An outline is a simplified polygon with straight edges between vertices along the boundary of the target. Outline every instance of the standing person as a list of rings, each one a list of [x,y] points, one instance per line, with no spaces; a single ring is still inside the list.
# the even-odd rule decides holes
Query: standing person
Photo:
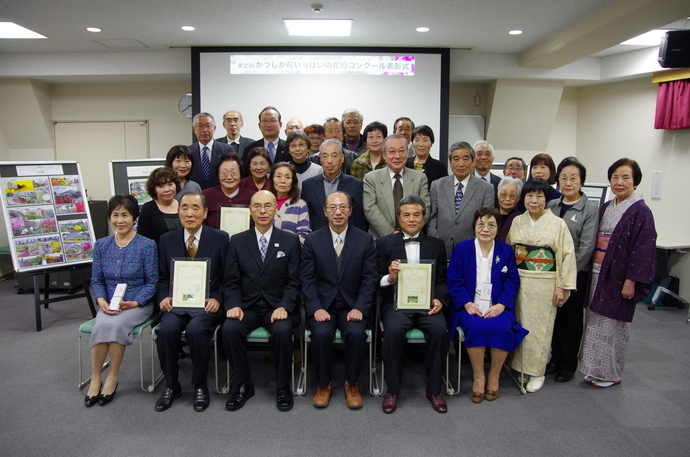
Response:
[[[473,370],[473,383],[471,399],[474,403],[479,403],[486,399],[493,402],[499,395],[499,381],[500,373],[508,353],[515,351],[528,332],[515,320],[514,303],[521,283],[511,246],[495,239],[501,223],[496,208],[482,207],[474,213],[475,238],[461,242],[454,247],[448,270],[448,289],[453,302],[448,321],[451,337],[455,341],[457,325],[460,325],[465,335],[465,343]],[[487,379],[485,373],[484,358],[487,347],[491,348],[491,363]],[[483,300],[486,305],[485,310],[479,307]],[[490,292],[486,292],[485,286],[490,284]]]
[[[254,192],[261,190],[268,190],[268,174],[273,163],[269,153],[265,148],[255,147],[247,155],[247,160],[249,160],[249,175],[243,178],[240,183],[240,187],[248,189]]]
[[[158,243],[161,236],[170,231],[178,229],[182,226],[178,213],[179,202],[174,198],[180,191],[178,176],[171,168],[161,167],[152,171],[146,183],[147,191],[153,200],[146,203],[142,206],[137,228],[138,233]]]
[[[325,120],[323,125],[324,135],[324,140],[335,139],[341,143],[341,149],[344,156],[344,160],[341,168],[344,173],[350,175],[352,163],[358,158],[358,154],[355,152],[344,148],[342,145],[344,137],[342,124],[340,120],[334,117],[330,117]],[[317,164],[321,164],[320,159],[320,154],[318,153],[310,155],[309,160]]]
[[[584,381],[598,387],[609,387],[621,383],[632,318],[637,303],[648,295],[655,277],[656,261],[656,234],[652,212],[645,203],[641,194],[636,194],[635,190],[641,181],[642,173],[636,161],[624,158],[614,162],[608,170],[608,178],[615,197],[601,208],[596,247],[593,258],[590,299],[585,316],[585,333],[580,358],[580,369],[585,375]]]
[[[166,388],[156,402],[155,410],[161,412],[170,408],[176,398],[181,397],[182,387],[178,380],[179,368],[178,362],[182,331],[189,346],[192,362],[192,382],[195,393],[193,407],[196,412],[202,412],[206,410],[210,402],[207,380],[212,337],[216,327],[222,323],[224,318],[223,297],[223,278],[229,242],[228,234],[202,224],[208,212],[204,195],[189,193],[180,200],[179,216],[184,227],[162,235],[159,245],[159,278],[157,286],[157,299],[162,314],[157,343],[158,355],[162,370],[165,376]],[[174,306],[171,295],[172,285],[175,281],[173,263],[174,258],[186,258],[195,261],[209,261],[208,296],[203,309],[187,309]]]
[[[286,142],[287,148],[292,157],[291,164],[295,167],[298,181],[297,186],[301,190],[303,181],[311,177],[321,174],[323,170],[321,166],[308,160],[311,144],[310,140],[306,133],[300,130],[296,130],[288,136]]]
[[[492,167],[494,160],[494,149],[492,145],[484,140],[480,140],[475,143],[473,147],[475,154],[475,158],[473,162],[474,174],[475,176],[488,182],[494,186],[496,193],[501,178],[491,172]]]
[[[364,135],[360,134],[363,124],[363,116],[357,109],[348,109],[343,112],[341,117],[342,127],[343,125],[344,138],[342,144],[343,149],[351,150],[359,154],[360,150],[364,148],[366,139],[366,132]]]
[[[318,124],[313,124],[304,128],[304,131],[308,136],[311,145],[309,149],[310,151],[310,155],[314,154],[318,154],[320,145],[325,139],[325,130],[323,126]]]
[[[203,189],[219,185],[217,179],[213,174],[212,170],[220,156],[226,153],[232,152],[232,148],[226,144],[214,140],[213,135],[216,129],[215,119],[210,113],[202,112],[194,116],[193,121],[193,131],[198,141],[189,147],[193,155],[193,163],[198,165],[189,177]]]
[[[286,162],[279,162],[272,167],[269,177],[269,190],[276,198],[276,209],[273,223],[275,227],[294,233],[299,236],[301,244],[304,244],[305,237],[311,232],[309,214],[309,210],[305,201],[299,198],[300,192],[297,182],[297,174],[294,166]]]
[[[195,182],[187,178],[193,173],[193,155],[188,147],[183,145],[176,145],[169,150],[166,156],[165,166],[171,169],[177,174],[179,182],[180,189],[174,197],[178,202],[183,195],[189,192],[194,192],[198,193],[202,191],[200,186]]]
[[[276,208],[275,196],[267,191],[259,191],[252,198],[250,209],[255,227],[233,236],[228,253],[223,289],[227,311],[222,330],[224,348],[233,371],[233,392],[225,406],[228,411],[235,411],[243,407],[247,400],[256,393],[251,379],[246,350],[247,336],[256,328],[265,327],[270,334],[270,342],[273,353],[276,378],[276,406],[281,411],[289,411],[293,406],[293,399],[289,384],[293,347],[292,338],[294,326],[299,324],[299,309],[297,305],[300,283],[300,242],[295,234],[276,228],[272,225]]]
[[[412,157],[407,158],[406,167],[423,172],[427,178],[429,189],[434,181],[448,175],[447,167],[439,161],[430,156],[430,152],[435,140],[433,130],[425,125],[421,125],[413,130],[411,144],[414,152]]]
[[[376,121],[367,125],[364,131],[363,136],[366,148],[363,148],[363,152],[358,158],[354,160],[351,167],[350,174],[358,179],[363,180],[365,175],[371,171],[386,168],[385,156],[383,153],[384,140],[388,134],[387,126]]]
[[[521,194],[528,211],[514,219],[506,240],[507,244],[512,244],[520,278],[520,288],[515,308],[517,319],[530,333],[515,352],[512,362],[512,368],[530,376],[525,390],[532,393],[539,391],[544,385],[545,378],[544,374],[549,355],[556,311],[567,299],[570,292],[576,288],[576,262],[573,241],[567,226],[564,221],[546,208],[552,189],[548,182],[540,178],[527,180]],[[524,367],[520,362],[524,353]]]
[[[577,268],[577,289],[571,293],[567,301],[557,310],[552,341],[552,353],[550,362],[547,366],[545,374],[556,374],[555,382],[567,382],[573,379],[578,363],[578,356],[583,330],[583,308],[586,292],[592,254],[595,248],[598,223],[598,208],[594,202],[589,202],[587,197],[580,189],[586,178],[586,169],[575,157],[566,157],[559,165],[557,171],[558,181],[562,194],[560,199],[549,201],[547,207],[557,216],[561,217],[567,225],[573,239]]]
[[[280,112],[275,108],[271,106],[266,106],[259,114],[259,122],[258,126],[262,134],[263,138],[247,145],[244,150],[242,157],[243,173],[247,177],[250,173],[250,169],[251,159],[248,158],[248,153],[255,148],[265,148],[269,155],[269,168],[274,163],[284,161],[290,161],[291,157],[286,147],[285,141],[279,138],[280,130],[282,126],[282,120]]]
[[[96,241],[94,250],[91,283],[92,291],[100,308],[90,336],[92,369],[91,382],[85,398],[85,406],[90,407],[96,404],[106,405],[113,400],[117,388],[120,368],[126,346],[132,345],[132,330],[152,315],[154,306],[153,302],[158,278],[158,263],[156,243],[138,234],[132,229],[139,214],[139,205],[132,195],[118,195],[111,198],[108,204],[108,215],[114,234]],[[119,283],[127,283],[127,288],[119,307],[119,311],[110,311],[109,306],[116,288]],[[102,367],[107,355],[110,359],[110,371],[103,386],[102,382]]]
[[[447,412],[447,405],[442,392],[442,378],[449,345],[449,338],[443,309],[447,310],[450,302],[447,287],[447,260],[443,241],[437,238],[427,236],[422,233],[427,209],[423,200],[414,194],[402,198],[397,206],[397,217],[401,232],[377,238],[377,261],[380,280],[379,284],[382,291],[381,302],[381,320],[383,327],[382,358],[385,369],[385,379],[387,390],[382,403],[383,413],[390,414],[395,412],[401,389],[403,348],[407,341],[406,333],[413,328],[419,328],[424,334],[427,346],[426,383],[426,397],[431,403],[433,409],[441,414]],[[398,280],[401,260],[416,262],[423,260],[434,260],[434,295],[425,312],[408,312],[396,310],[393,284]]]
[[[366,353],[366,332],[377,285],[376,260],[376,249],[371,236],[348,223],[352,208],[352,202],[347,194],[336,190],[327,197],[323,209],[328,218],[328,225],[314,232],[307,237],[302,255],[302,290],[308,322],[307,327],[311,332],[311,352],[318,380],[318,388],[313,400],[314,408],[326,408],[329,404],[332,391],[331,378],[331,345],[337,328],[340,332],[346,345],[345,356],[345,366],[346,380],[344,388],[348,409],[360,409],[363,404],[358,385],[358,381]]]
[[[408,117],[399,117],[394,121],[393,128],[393,133],[403,136],[407,140],[408,144],[408,157],[414,157],[415,153],[414,149],[412,145],[412,134],[415,129],[415,125],[413,121]]]
[[[516,157],[510,157],[505,163],[504,172],[504,176],[508,176],[519,179],[523,181],[526,179],[527,173],[528,168],[526,162],[522,158]]]
[[[237,111],[232,110],[227,112],[223,116],[223,125],[228,135],[216,139],[216,141],[230,145],[232,148],[234,153],[241,157],[247,145],[255,141],[256,140],[246,137],[240,135],[241,128],[243,127],[243,116]]]
[[[508,176],[504,176],[499,183],[497,197],[500,216],[500,229],[495,239],[504,243],[515,216],[516,217],[523,213],[516,207],[522,191],[523,181],[519,179]]]
[[[240,187],[240,172],[241,168],[239,156],[233,153],[228,153],[219,158],[214,171],[218,178],[220,185],[204,190],[203,194],[207,201],[208,214],[204,222],[207,225],[216,229],[220,229],[220,215],[222,207],[236,206],[247,207],[252,197],[256,191],[246,188]]]

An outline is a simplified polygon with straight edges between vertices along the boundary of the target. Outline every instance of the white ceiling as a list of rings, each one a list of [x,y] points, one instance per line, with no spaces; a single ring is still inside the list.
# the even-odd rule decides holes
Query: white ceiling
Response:
[[[661,24],[659,16],[637,14],[633,27],[621,27],[606,15],[631,3],[648,4],[650,0],[382,0],[375,2],[363,0],[335,1],[321,0],[325,8],[321,14],[312,13],[310,0],[284,0],[280,2],[263,0],[243,1],[199,0],[193,1],[171,0],[160,2],[137,0],[0,0],[0,21],[11,21],[49,37],[45,40],[0,40],[0,62],[27,62],[34,58],[46,59],[45,54],[68,55],[74,53],[96,53],[106,59],[112,52],[174,52],[177,47],[243,45],[324,46],[402,46],[470,48],[473,54],[521,55],[559,37],[570,40],[565,34],[570,30],[586,37],[589,32],[595,40],[600,35],[584,29],[598,17],[620,29],[617,38],[659,27],[681,16],[690,16],[690,2],[675,0],[655,0],[658,5],[669,4],[677,14]],[[282,22],[284,18],[346,18],[354,20],[352,36],[331,38],[289,37]],[[17,68],[0,70],[0,77],[34,76],[26,63],[27,71]],[[196,26],[195,32],[184,32],[179,28],[184,25]],[[674,23],[676,28],[690,28],[687,20]],[[430,26],[430,33],[417,33],[415,27]],[[99,27],[103,32],[94,34],[86,31],[86,27]],[[508,30],[523,29],[523,35],[510,36]],[[606,40],[600,40],[599,52],[610,47]],[[88,76],[75,71],[75,80]],[[52,77],[43,69],[43,80]],[[70,77],[56,72],[55,78]],[[572,49],[563,46],[564,52],[572,53]],[[559,52],[555,46],[550,52]]]

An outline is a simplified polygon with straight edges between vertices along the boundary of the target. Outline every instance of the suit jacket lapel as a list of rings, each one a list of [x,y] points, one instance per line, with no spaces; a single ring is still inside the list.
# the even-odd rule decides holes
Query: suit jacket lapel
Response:
[[[337,257],[335,251],[332,241],[331,233],[330,229],[328,230],[324,230],[321,237],[322,249],[324,253],[326,253],[330,265],[333,271],[333,277],[339,277],[338,274]],[[343,271],[343,267],[342,258],[341,259],[341,271]],[[343,255],[345,251],[344,248],[343,251]]]
[[[403,259],[407,260],[407,255],[404,244],[402,232],[399,232],[397,237],[395,238],[392,246],[391,253],[394,259]]]
[[[277,256],[277,252],[281,249],[280,242],[282,239],[278,230],[281,230],[274,227],[270,238],[268,241],[268,245],[266,254],[264,262],[262,262],[263,269],[267,268],[271,261]],[[260,261],[260,255],[259,258]]]
[[[353,243],[355,242],[352,228],[350,227],[347,232],[344,242],[343,247],[341,254],[340,265],[340,270],[339,279],[341,279],[343,275],[347,268],[347,264],[351,256],[353,249],[351,248]],[[337,263],[336,266],[337,269]]]
[[[383,212],[384,216],[389,215],[395,215],[395,206],[393,197],[392,184],[390,178],[389,172],[387,167],[382,169],[380,169],[384,171],[380,174],[380,184],[382,188],[382,193],[385,205],[389,211],[387,212]],[[392,225],[396,225],[395,224],[394,220]]]
[[[263,262],[261,260],[259,247],[258,243],[256,239],[255,230],[251,228],[247,238],[245,241],[245,243],[247,250],[260,268],[264,267],[263,266]]]
[[[409,195],[415,193],[415,184],[416,186],[415,179],[413,173],[408,173],[406,168],[401,173],[403,177],[403,196]]]
[[[465,209],[468,206],[464,204],[465,200],[470,201],[477,190],[479,178],[473,178],[471,175],[468,181],[468,187],[463,194],[463,199],[461,203],[460,208],[455,218],[458,219],[462,216]],[[453,195],[453,199],[454,201],[454,193]],[[453,205],[455,204],[453,201]]]

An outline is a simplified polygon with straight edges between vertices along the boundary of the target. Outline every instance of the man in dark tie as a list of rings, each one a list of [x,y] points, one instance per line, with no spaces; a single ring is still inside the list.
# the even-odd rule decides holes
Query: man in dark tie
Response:
[[[331,378],[331,344],[338,328],[346,345],[345,354],[346,382],[344,388],[348,409],[358,409],[362,407],[362,399],[358,387],[358,380],[366,353],[366,329],[376,288],[376,252],[371,235],[349,224],[348,219],[352,210],[352,203],[347,193],[336,191],[326,198],[324,210],[328,218],[329,225],[311,233],[306,239],[302,256],[302,268],[301,275],[308,327],[311,332],[311,352],[317,374],[318,388],[312,404],[318,408],[326,408],[329,404],[332,391]]]
[[[447,261],[444,242],[440,239],[423,235],[422,231],[427,209],[423,201],[417,196],[411,195],[401,198],[397,208],[397,217],[401,232],[377,238],[377,260],[382,292],[381,309],[381,320],[383,327],[382,359],[384,364],[387,389],[382,405],[383,413],[392,414],[397,408],[397,403],[401,388],[403,347],[407,341],[406,333],[413,328],[417,328],[423,332],[427,343],[426,396],[432,404],[433,409],[440,413],[447,412],[447,405],[442,393],[442,374],[449,347],[449,339],[443,307],[447,307],[450,302],[447,290]],[[434,260],[434,292],[432,302],[424,304],[430,310],[423,312],[409,312],[396,310],[394,303],[394,286],[399,276],[401,259],[416,263],[422,260]]]
[[[192,381],[195,392],[193,406],[195,411],[202,412],[208,407],[210,399],[207,384],[207,377],[211,343],[214,330],[222,321],[224,313],[222,288],[226,255],[229,243],[227,233],[202,225],[208,213],[205,197],[201,194],[192,192],[184,195],[179,202],[179,214],[183,227],[162,235],[159,242],[159,278],[157,286],[157,296],[162,314],[157,340],[158,354],[162,370],[165,376],[166,388],[156,403],[155,411],[164,411],[170,408],[176,398],[180,397],[182,388],[178,380],[179,367],[178,363],[182,332],[186,330],[185,339],[189,346],[193,366]],[[209,298],[205,299],[205,308],[182,308],[183,304],[172,302],[172,285],[174,281],[173,259],[185,258],[197,261],[209,261]]]
[[[236,154],[241,157],[246,146],[256,140],[241,136],[240,137],[240,132],[243,125],[243,116],[237,111],[232,110],[225,113],[223,117],[223,125],[228,135],[216,139],[216,141],[230,145]]]
[[[281,114],[276,108],[269,106],[263,109],[259,115],[259,122],[258,126],[262,134],[263,138],[247,145],[243,152],[242,159],[244,175],[250,176],[248,154],[256,147],[261,147],[267,149],[271,158],[272,163],[283,162],[288,162],[293,159],[286,148],[285,141],[279,138],[280,131],[282,126]]]
[[[267,191],[258,191],[251,199],[250,210],[255,227],[241,233],[233,235],[228,252],[224,286],[226,317],[222,330],[224,349],[233,370],[233,392],[226,404],[226,409],[232,411],[240,409],[255,393],[254,385],[251,379],[246,351],[247,337],[252,331],[260,327],[266,328],[270,334],[270,342],[273,353],[276,376],[276,404],[279,411],[289,411],[293,406],[293,399],[289,384],[293,346],[292,338],[294,326],[299,324],[300,317],[298,305],[301,244],[297,235],[276,228],[272,225],[276,210],[276,200],[274,195]]]
[[[220,185],[218,177],[214,172],[214,166],[220,157],[225,153],[232,152],[231,146],[213,140],[213,135],[216,129],[215,118],[209,113],[203,112],[194,116],[193,121],[193,131],[198,141],[189,146],[194,159],[192,175],[190,179],[200,185],[201,190]]]

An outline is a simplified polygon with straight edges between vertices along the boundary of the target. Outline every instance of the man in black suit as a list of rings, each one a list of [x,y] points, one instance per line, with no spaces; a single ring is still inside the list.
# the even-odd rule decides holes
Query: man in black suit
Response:
[[[360,153],[365,146],[365,142],[366,138],[360,133],[363,125],[363,115],[356,109],[347,109],[342,114],[341,121],[344,128],[344,138],[342,144],[343,148]]]
[[[293,346],[292,340],[293,326],[298,324],[300,319],[298,305],[301,245],[297,235],[275,228],[272,224],[276,210],[276,200],[274,195],[267,191],[258,191],[251,199],[250,211],[255,227],[239,234],[233,235],[228,254],[224,286],[224,294],[227,319],[223,325],[222,331],[224,348],[233,370],[233,384],[234,390],[226,404],[226,409],[232,411],[240,409],[256,393],[250,375],[246,351],[247,336],[255,329],[263,327],[269,331],[276,373],[277,399],[277,409],[288,412],[293,406],[293,399],[289,384]]]
[[[213,140],[213,135],[216,129],[215,118],[209,113],[203,112],[194,116],[193,121],[193,131],[198,141],[191,145],[189,147],[193,155],[194,162],[193,171],[190,179],[198,184],[203,189],[220,185],[219,181],[213,170],[216,163],[221,155],[228,152],[232,152],[232,148],[226,144],[221,143]]]
[[[324,210],[328,218],[329,225],[311,233],[306,239],[302,256],[302,289],[311,337],[312,358],[317,372],[318,388],[313,403],[316,408],[328,407],[332,390],[331,381],[331,344],[338,328],[346,345],[345,356],[346,383],[344,387],[348,409],[358,409],[363,406],[357,383],[366,354],[366,329],[376,288],[376,252],[371,235],[349,224],[348,219],[352,210],[352,203],[347,193],[336,191],[326,198]]]
[[[426,396],[436,411],[444,414],[447,410],[447,405],[442,393],[442,374],[449,347],[449,339],[443,307],[449,305],[450,301],[447,289],[447,259],[443,240],[424,235],[422,231],[427,210],[423,200],[414,194],[402,198],[397,207],[397,217],[400,227],[400,232],[377,238],[377,261],[382,291],[381,318],[383,329],[382,355],[387,389],[382,405],[384,413],[391,414],[396,410],[402,375],[402,360],[403,347],[407,341],[406,332],[413,328],[419,328],[424,334],[428,349],[427,360]],[[403,258],[411,262],[422,260],[434,260],[434,298],[426,306],[430,311],[418,312],[399,311],[395,309],[393,284],[397,281],[400,270],[400,262]]]
[[[248,154],[256,147],[262,147],[268,150],[273,163],[293,160],[286,148],[285,141],[279,138],[280,130],[282,126],[281,115],[276,108],[269,106],[263,109],[259,114],[259,122],[258,126],[262,134],[263,138],[247,145],[244,150],[242,156],[243,170],[245,177],[250,175],[249,167]]]
[[[366,231],[367,227],[363,209],[363,186],[362,181],[344,173],[342,167],[344,157],[340,141],[333,139],[323,141],[320,147],[320,160],[323,170],[323,174],[306,179],[302,184],[301,198],[306,202],[309,209],[310,224],[312,232],[328,225],[327,215],[323,210],[325,203],[326,197],[336,190],[346,192],[353,202],[352,217],[351,223],[356,227]]]
[[[223,321],[223,299],[222,288],[226,255],[229,243],[227,233],[201,225],[208,212],[205,197],[199,193],[188,193],[183,196],[179,204],[179,214],[183,227],[162,235],[159,242],[159,278],[157,286],[157,297],[162,314],[157,343],[159,360],[166,380],[166,389],[156,403],[155,411],[164,411],[170,408],[175,399],[181,395],[181,386],[178,380],[178,361],[181,344],[181,333],[186,330],[186,340],[189,346],[193,365],[192,382],[195,390],[194,411],[203,412],[209,405],[209,393],[207,385],[207,378],[211,341],[215,328]],[[204,309],[181,308],[179,303],[173,303],[172,292],[172,284],[175,280],[172,260],[176,258],[187,258],[193,260],[201,260],[210,259],[210,275],[209,296]]]
[[[216,141],[230,145],[236,154],[241,157],[246,146],[256,140],[240,136],[240,131],[243,126],[243,116],[237,111],[232,110],[225,113],[223,117],[223,125],[228,135],[216,139]]]
[[[498,208],[498,202],[497,193],[498,185],[501,179],[502,178],[490,172],[494,161],[494,150],[492,145],[485,141],[481,140],[476,142],[473,148],[475,152],[475,157],[473,161],[474,175],[478,178],[483,180],[494,186],[495,199],[494,206]]]

